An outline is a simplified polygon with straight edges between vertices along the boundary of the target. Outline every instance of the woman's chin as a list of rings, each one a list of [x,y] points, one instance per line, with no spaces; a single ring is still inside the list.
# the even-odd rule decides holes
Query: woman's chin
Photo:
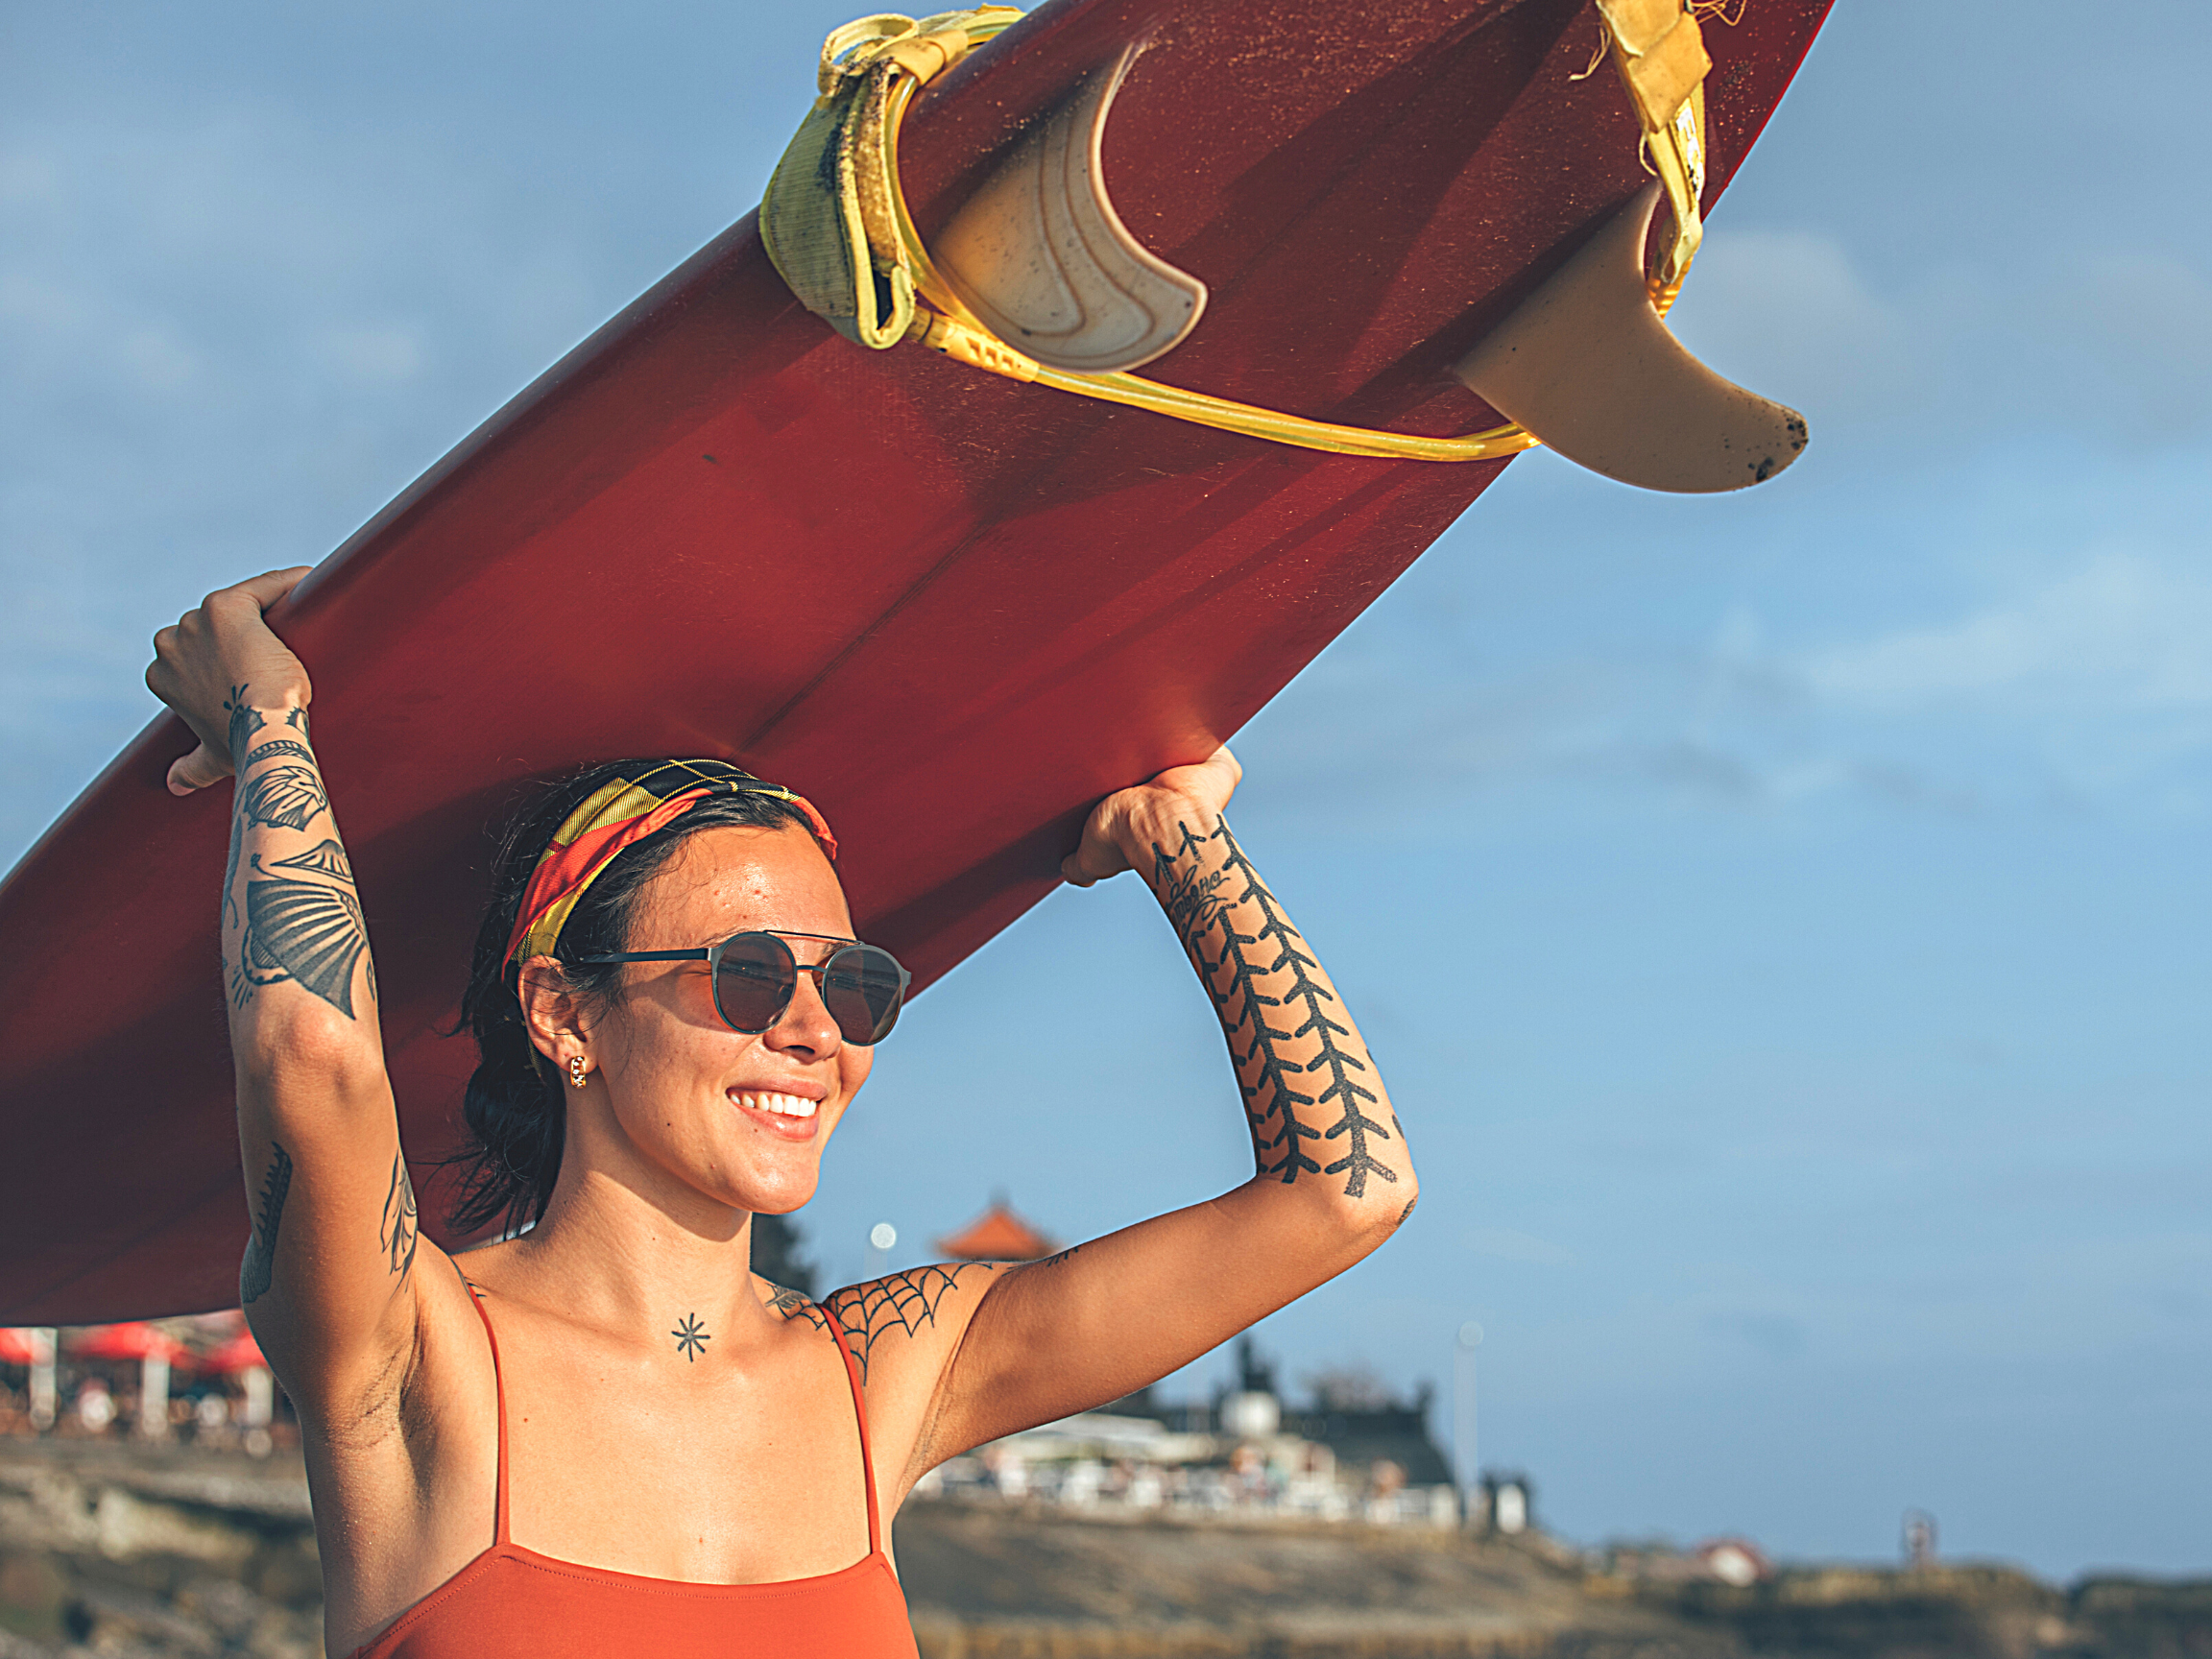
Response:
[[[803,1162],[755,1160],[734,1173],[737,1178],[728,1183],[720,1196],[733,1207],[752,1213],[782,1214],[800,1209],[813,1197],[818,1184],[818,1168],[810,1156]]]

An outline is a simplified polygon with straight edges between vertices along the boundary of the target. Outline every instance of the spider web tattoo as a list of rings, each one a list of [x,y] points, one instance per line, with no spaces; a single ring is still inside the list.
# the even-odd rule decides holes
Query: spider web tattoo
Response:
[[[1380,1103],[1369,1062],[1338,1041],[1354,1036],[1334,993],[1321,981],[1319,964],[1224,822],[1205,836],[1179,823],[1180,841],[1171,851],[1154,842],[1153,886],[1218,1011],[1242,1093],[1259,1172],[1293,1185],[1302,1175],[1344,1177],[1346,1197],[1363,1197],[1370,1177],[1394,1184],[1399,1177],[1375,1153],[1375,1142],[1392,1141],[1394,1133],[1365,1110]],[[1325,1130],[1318,1121],[1334,1104],[1338,1116]],[[1340,1148],[1341,1155],[1324,1166],[1318,1156]],[[1311,1093],[1316,1076],[1327,1080]]]
[[[896,1273],[833,1294],[828,1305],[859,1368],[863,1384],[867,1382],[871,1351],[878,1339],[894,1332],[912,1337],[926,1326],[934,1326],[936,1310],[963,1274],[975,1266],[975,1262],[948,1265],[932,1265]]]
[[[796,1317],[803,1317],[819,1329],[827,1329],[827,1319],[818,1307],[804,1293],[795,1289],[778,1286],[773,1287],[775,1293],[768,1301],[768,1307],[780,1313],[787,1321]]]

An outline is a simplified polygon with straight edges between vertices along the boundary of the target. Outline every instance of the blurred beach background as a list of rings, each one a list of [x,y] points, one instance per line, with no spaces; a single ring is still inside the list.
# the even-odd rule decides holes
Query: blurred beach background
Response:
[[[1675,500],[1626,491],[1532,452],[1244,734],[1238,830],[1336,974],[1382,1060],[1425,1176],[1422,1208],[1387,1249],[1258,1332],[1286,1381],[1361,1375],[1401,1400],[1432,1383],[1439,1439],[1479,1412],[1480,1464],[1532,1473],[1548,1527],[1570,1539],[1744,1536],[1775,1558],[1892,1559],[1908,1508],[1938,1516],[1945,1550],[2065,1579],[2101,1569],[2212,1574],[2212,246],[2195,117],[2212,13],[2171,0],[2107,10],[1845,0],[1725,200],[1673,321],[1707,362],[1809,413],[1814,445],[1787,475],[1738,498]],[[751,205],[811,95],[814,52],[842,7],[148,3],[0,8],[0,861],[12,862],[155,710],[139,681],[152,635],[215,585],[322,556],[557,356]],[[1212,1015],[1146,893],[1124,881],[1056,896],[918,1002],[830,1154],[823,1194],[794,1219],[826,1285],[915,1262],[1000,1191],[1041,1229],[1071,1240],[1219,1191],[1249,1170],[1239,1112]],[[1164,1400],[1209,1401],[1233,1379],[1225,1353],[1163,1384]]]

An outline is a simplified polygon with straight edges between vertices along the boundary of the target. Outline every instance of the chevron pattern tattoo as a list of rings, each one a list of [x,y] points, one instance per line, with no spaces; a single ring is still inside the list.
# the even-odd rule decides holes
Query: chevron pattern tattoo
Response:
[[[1291,1185],[1304,1176],[1343,1178],[1346,1197],[1364,1197],[1371,1180],[1395,1184],[1399,1176],[1377,1151],[1397,1135],[1368,1110],[1382,1109],[1372,1068],[1315,957],[1224,822],[1205,835],[1179,822],[1173,847],[1153,843],[1152,885],[1216,1006],[1238,1077],[1260,1173]]]

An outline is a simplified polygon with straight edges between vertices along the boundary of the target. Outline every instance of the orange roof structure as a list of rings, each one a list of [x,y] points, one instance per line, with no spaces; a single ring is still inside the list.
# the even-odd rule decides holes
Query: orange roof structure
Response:
[[[1014,1214],[1002,1197],[997,1197],[983,1214],[961,1231],[936,1241],[936,1249],[945,1258],[969,1261],[1031,1261],[1053,1254],[1060,1246],[1057,1242]]]

